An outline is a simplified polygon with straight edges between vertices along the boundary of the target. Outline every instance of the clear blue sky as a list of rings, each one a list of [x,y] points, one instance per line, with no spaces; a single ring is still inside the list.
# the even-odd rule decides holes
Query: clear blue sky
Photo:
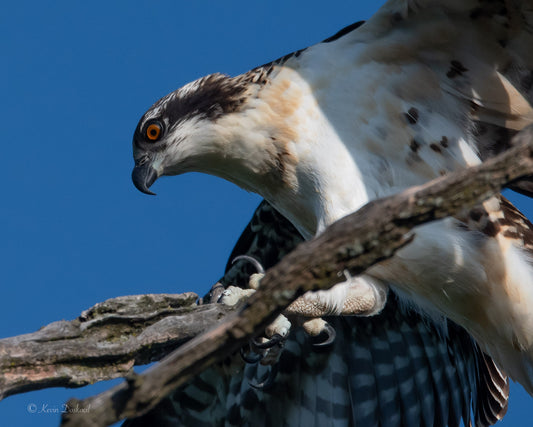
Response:
[[[195,174],[159,180],[154,187],[157,198],[140,194],[131,183],[131,136],[140,116],[155,100],[189,81],[214,71],[235,75],[294,50],[318,42],[349,23],[369,17],[383,1],[273,1],[257,3],[246,1],[167,1],[4,2],[0,18],[1,86],[0,110],[2,150],[0,176],[3,187],[0,208],[0,277],[3,297],[0,301],[0,337],[31,332],[52,321],[75,318],[81,311],[98,302],[118,295],[188,291],[205,292],[222,273],[227,256],[260,199],[216,178]],[[52,414],[29,414],[26,408],[31,403],[56,409],[71,396],[82,397],[104,390],[109,384],[77,389],[53,389],[10,397],[0,403],[0,424],[8,426],[56,426],[60,416]],[[518,385],[513,387],[508,418],[500,425],[517,426],[532,424],[527,409],[533,402]],[[533,204],[525,199],[512,198],[532,218]]]

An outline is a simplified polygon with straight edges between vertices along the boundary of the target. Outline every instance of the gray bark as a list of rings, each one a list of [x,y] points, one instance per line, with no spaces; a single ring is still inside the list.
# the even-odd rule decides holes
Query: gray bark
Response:
[[[260,289],[235,311],[219,305],[195,306],[196,294],[168,295],[146,295],[116,298],[95,306],[73,321],[56,322],[34,333],[0,340],[0,396],[59,385],[73,387],[104,379],[126,376],[127,381],[101,394],[81,401],[73,399],[66,404],[70,407],[91,408],[89,412],[63,414],[62,426],[98,426],[109,425],[123,418],[137,416],[151,409],[167,394],[209,366],[233,354],[252,337],[260,333],[291,302],[306,291],[328,288],[338,280],[337,273],[346,269],[355,274],[361,273],[374,264],[389,257],[413,238],[412,227],[451,215],[460,215],[501,190],[503,186],[521,178],[533,176],[533,132],[530,127],[517,134],[512,149],[476,167],[454,173],[390,197],[374,201],[332,225],[318,238],[301,244],[264,276]],[[179,347],[158,364],[138,376],[132,372],[132,366],[159,359],[175,347]]]

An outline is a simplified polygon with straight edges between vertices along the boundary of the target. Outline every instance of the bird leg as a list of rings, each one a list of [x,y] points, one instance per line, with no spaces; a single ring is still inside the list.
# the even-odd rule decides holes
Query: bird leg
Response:
[[[288,315],[316,318],[324,316],[348,316],[352,315],[371,316],[379,313],[385,305],[387,300],[388,286],[381,281],[365,275],[362,276],[352,277],[346,269],[343,273],[346,279],[345,281],[337,284],[327,290],[307,292],[288,306],[284,313]],[[315,329],[316,325],[308,327],[311,332]]]
[[[379,313],[385,305],[387,300],[388,287],[379,280],[366,276],[352,277],[348,271],[344,271],[345,281],[335,285],[331,289],[312,292],[308,292],[296,300],[284,310],[285,315],[299,319],[304,330],[313,340],[313,345],[320,347],[327,346],[333,343],[335,339],[335,330],[321,317],[326,316],[348,316],[352,315],[371,316]]]
[[[352,277],[346,269],[343,273],[346,280],[337,284],[330,289],[311,292],[307,292],[288,306],[265,330],[265,336],[251,341],[253,351],[263,355],[260,363],[268,365],[277,361],[284,342],[288,336],[292,326],[288,318],[294,319],[313,340],[315,346],[327,346],[333,343],[335,339],[335,330],[321,317],[326,316],[348,316],[352,315],[371,316],[379,313],[385,305],[387,300],[388,286],[381,281],[367,275]],[[234,305],[243,299],[247,298],[258,289],[261,280],[264,275],[264,270],[259,262],[250,256],[244,255],[235,258],[233,262],[242,259],[252,262],[259,272],[250,275],[249,290],[231,286],[224,291],[219,301],[227,305]]]

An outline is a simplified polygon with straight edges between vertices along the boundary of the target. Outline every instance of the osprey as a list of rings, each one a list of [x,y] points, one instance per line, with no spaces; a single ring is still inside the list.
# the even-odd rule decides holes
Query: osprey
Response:
[[[531,88],[533,83],[533,1],[421,0],[390,0],[366,24],[355,24],[318,44],[235,77],[215,74],[194,81],[159,100],[142,117],[133,136],[134,167],[132,178],[138,189],[146,193],[158,177],[196,171],[216,175],[263,196],[308,239],[322,232],[328,225],[374,199],[404,190],[455,170],[474,165],[506,148],[515,133],[533,121]],[[434,319],[445,317],[462,326],[501,368],[533,395],[533,250],[533,226],[502,196],[494,197],[462,217],[450,218],[415,228],[415,240],[388,260],[318,296],[303,295],[299,314],[306,316],[310,305],[319,302],[327,303],[327,312],[337,314],[376,314],[383,308],[388,287],[410,306]],[[374,305],[363,312],[349,309],[357,296],[371,299]],[[515,183],[516,190],[532,195],[530,182]]]

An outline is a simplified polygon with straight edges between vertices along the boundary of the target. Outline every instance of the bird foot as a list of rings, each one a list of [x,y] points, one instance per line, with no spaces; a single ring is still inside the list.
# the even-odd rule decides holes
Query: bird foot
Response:
[[[265,336],[252,340],[250,347],[252,352],[258,354],[260,358],[249,356],[242,357],[245,361],[249,360],[258,361],[264,365],[270,365],[276,363],[281,353],[283,345],[289,334],[292,327],[290,318],[296,321],[297,326],[301,326],[317,348],[331,345],[335,339],[335,330],[321,317],[326,316],[348,316],[352,315],[371,316],[379,313],[385,305],[387,300],[388,287],[378,280],[368,276],[362,276],[352,277],[348,271],[344,271],[345,281],[334,286],[330,289],[306,293],[295,301],[265,329]],[[240,258],[251,262],[256,266],[258,273],[253,274],[250,278],[248,289],[230,286],[223,292],[219,302],[228,305],[234,305],[247,298],[259,288],[260,282],[264,274],[264,269],[258,261],[251,257],[245,255],[235,258],[234,262]]]
[[[238,303],[247,299],[257,290],[253,289],[245,289],[238,287],[232,286],[228,286],[222,293],[218,301],[218,302],[231,307],[237,305]]]
[[[260,337],[251,341],[250,349],[255,355],[241,351],[241,355],[244,361],[248,363],[255,363],[259,362],[264,365],[272,365],[276,363],[280,356],[283,345],[289,334],[292,326],[290,321],[281,313],[265,330],[265,336]],[[245,289],[238,287],[230,286],[223,291],[218,302],[229,306],[233,306],[248,298],[259,288],[260,281],[264,276],[264,270],[261,264],[254,258],[247,255],[242,255],[233,259],[232,264],[239,260],[245,260],[251,262],[256,268],[258,272],[251,275],[249,281],[249,288]]]
[[[291,322],[283,315],[279,315],[265,330],[265,336],[251,340],[251,351],[259,355],[259,360],[256,356],[246,355],[242,357],[246,362],[253,361],[252,363],[259,361],[264,365],[274,364],[278,360],[284,342],[287,338],[291,329]],[[257,290],[253,289],[245,289],[233,286],[229,286],[222,294],[218,302],[228,306],[233,306],[244,300],[248,299]]]

